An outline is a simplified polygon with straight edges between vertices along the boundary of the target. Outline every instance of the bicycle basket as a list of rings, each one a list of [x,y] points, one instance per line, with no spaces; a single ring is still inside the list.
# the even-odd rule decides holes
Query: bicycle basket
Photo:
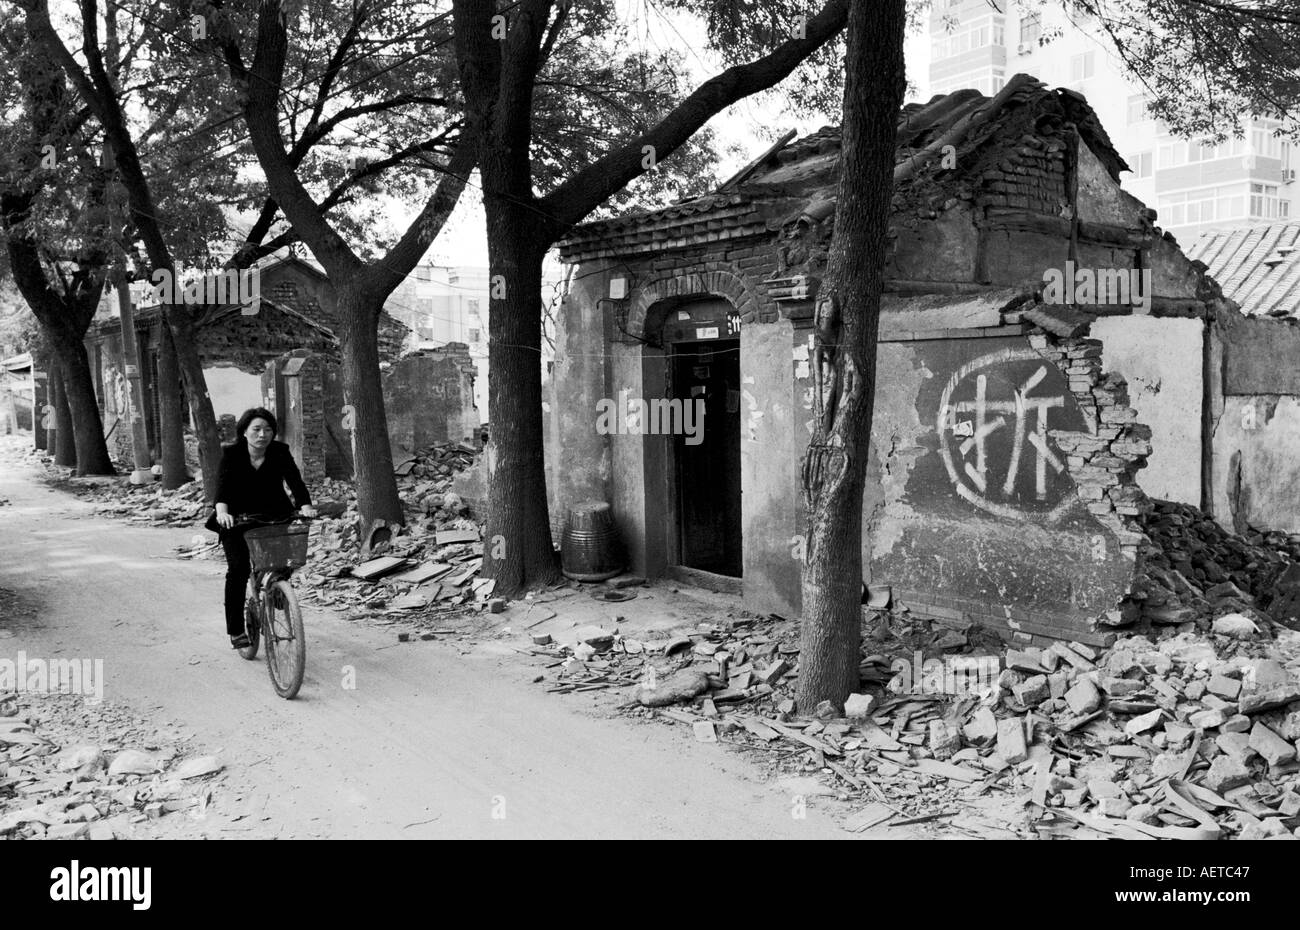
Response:
[[[247,530],[244,535],[249,549],[252,569],[257,572],[291,568],[300,568],[306,564],[310,524],[298,523],[258,527]]]

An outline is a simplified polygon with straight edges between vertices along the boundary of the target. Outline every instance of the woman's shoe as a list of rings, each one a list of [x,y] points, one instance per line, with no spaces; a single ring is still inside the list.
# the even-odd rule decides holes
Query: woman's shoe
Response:
[[[238,635],[230,637],[232,649],[243,649],[251,647],[251,641],[245,632]]]

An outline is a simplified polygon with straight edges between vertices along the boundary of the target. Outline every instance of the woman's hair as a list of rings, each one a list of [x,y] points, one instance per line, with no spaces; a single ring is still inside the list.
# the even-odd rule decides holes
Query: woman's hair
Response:
[[[272,429],[273,435],[278,435],[278,424],[274,414],[262,407],[247,409],[236,422],[236,439],[243,439],[246,431],[253,420],[259,418],[265,420]]]

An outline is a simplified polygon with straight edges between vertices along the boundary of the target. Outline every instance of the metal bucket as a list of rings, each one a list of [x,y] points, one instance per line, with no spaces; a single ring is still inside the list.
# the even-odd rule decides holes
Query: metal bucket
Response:
[[[561,543],[561,559],[563,575],[571,579],[585,582],[602,581],[620,574],[626,568],[623,548],[613,521],[609,504],[601,501],[586,501],[573,506],[569,511]]]

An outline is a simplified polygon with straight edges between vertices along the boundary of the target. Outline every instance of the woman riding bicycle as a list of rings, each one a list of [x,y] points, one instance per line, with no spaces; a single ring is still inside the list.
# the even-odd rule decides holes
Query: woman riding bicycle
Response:
[[[295,504],[303,516],[315,516],[308,490],[287,444],[275,440],[277,421],[273,414],[263,407],[246,410],[237,422],[235,442],[225,447],[219,468],[215,508],[204,527],[219,534],[227,561],[224,596],[225,621],[232,647],[239,649],[250,646],[244,627],[245,592],[251,569],[249,551],[242,532],[236,528],[236,516],[254,514],[267,521],[293,516]],[[285,492],[286,483],[293,496],[292,504]]]

